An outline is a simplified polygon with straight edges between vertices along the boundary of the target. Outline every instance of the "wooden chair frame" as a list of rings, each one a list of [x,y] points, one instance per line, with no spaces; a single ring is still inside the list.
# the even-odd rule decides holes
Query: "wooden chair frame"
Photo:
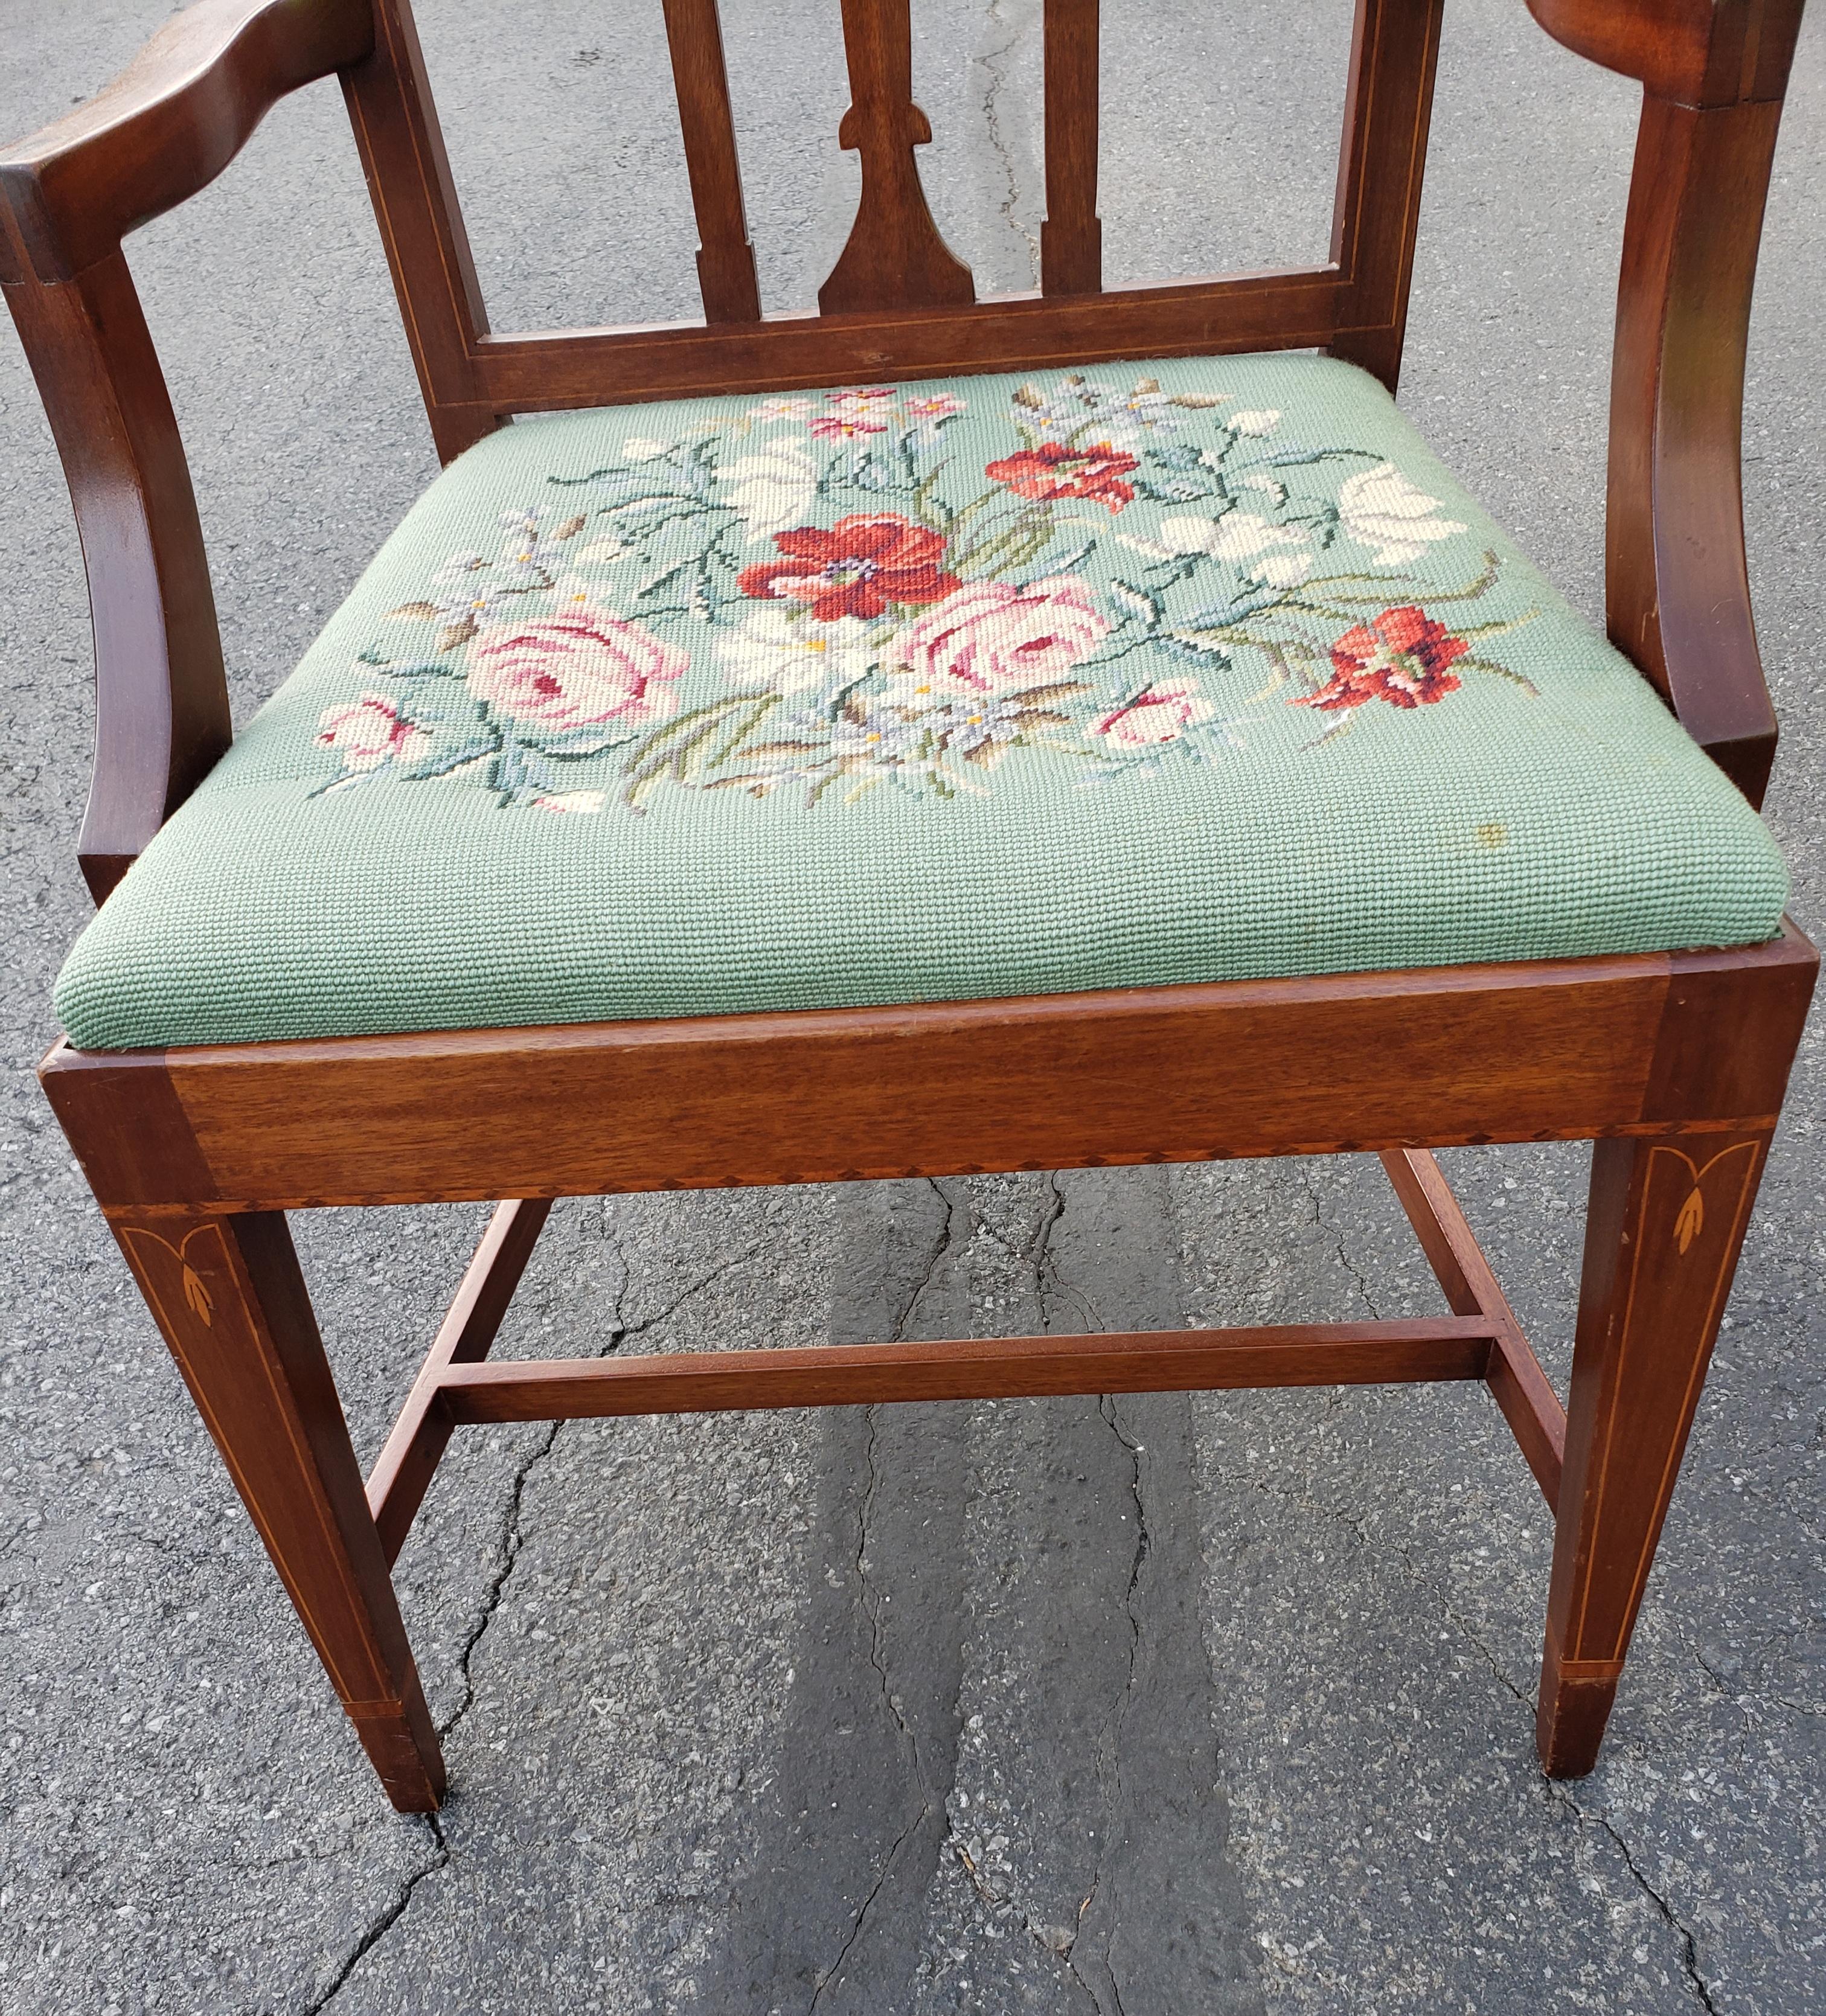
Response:
[[[436,1806],[444,1772],[389,1572],[450,1434],[463,1422],[999,1395],[1445,1379],[1486,1382],[1557,1517],[1537,1731],[1545,1769],[1576,1775],[1594,1765],[1811,995],[1817,956],[1794,927],[1751,948],[873,1009],[101,1053],[56,1046],[40,1071],[55,1111],[390,1798],[403,1810]],[[842,0],[853,100],[839,135],[863,160],[857,222],[813,315],[762,318],[714,0],[663,0],[699,234],[702,324],[501,336],[489,333],[406,0],[198,0],[103,95],[0,159],[0,276],[52,421],[80,524],[92,600],[99,690],[95,771],[80,857],[98,902],[228,745],[229,711],[207,563],[172,410],[120,247],[123,234],[201,189],[283,94],[334,72],[345,90],[436,441],[446,460],[519,411],[1118,358],[1317,346],[1396,381],[1401,351],[1442,0],[1358,0],[1331,257],[1320,267],[1126,290],[1103,288],[1096,203],[1097,0],[1046,0],[1046,218],[1040,293],[984,303],[931,223],[913,158],[929,130],[912,96],[908,0]],[[1368,1150],[1380,1152],[1453,1313],[1417,1321],[502,1364],[486,1356],[553,1197],[572,1194]],[[1609,631],[1722,767],[1759,802],[1775,743],[1745,575],[1739,466],[1742,367],[1760,214],[1802,0],[1528,0],[1552,35],[1644,87],[1623,252],[1612,389],[1608,551]],[[318,1206],[489,1198],[502,1202],[370,1478],[361,1477],[283,1214]],[[1591,1138],[1596,1142],[1573,1371],[1563,1411],[1429,1152],[1456,1143]]]

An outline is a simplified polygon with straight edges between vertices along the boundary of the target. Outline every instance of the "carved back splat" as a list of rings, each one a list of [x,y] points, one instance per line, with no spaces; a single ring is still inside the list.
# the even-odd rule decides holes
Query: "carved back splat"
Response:
[[[1046,295],[1096,294],[1102,290],[1101,225],[1096,211],[1098,168],[1100,21],[1099,0],[1044,0],[1044,138],[1046,214],[1041,225],[1042,288]]]
[[[755,258],[748,236],[717,0],[663,0],[669,49],[700,243],[697,261],[707,323],[758,322],[761,312]]]
[[[862,186],[856,218],[845,250],[818,295],[823,312],[971,304],[975,299],[972,275],[943,243],[927,205],[912,149],[931,141],[930,123],[912,96],[910,0],[842,0],[842,16],[852,102],[838,130],[841,145],[861,157]]]

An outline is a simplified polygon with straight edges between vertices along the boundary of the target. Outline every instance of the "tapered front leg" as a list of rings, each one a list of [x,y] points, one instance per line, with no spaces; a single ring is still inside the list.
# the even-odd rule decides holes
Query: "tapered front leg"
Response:
[[[116,1214],[112,1227],[187,1384],[393,1805],[403,1812],[435,1810],[445,1790],[443,1765],[342,1411],[284,1217],[279,1214],[150,1215]]]
[[[1579,1777],[1594,1767],[1733,1276],[1770,1137],[1763,1131],[1601,1141],[1596,1144],[1537,1722],[1539,1755],[1550,1776]]]

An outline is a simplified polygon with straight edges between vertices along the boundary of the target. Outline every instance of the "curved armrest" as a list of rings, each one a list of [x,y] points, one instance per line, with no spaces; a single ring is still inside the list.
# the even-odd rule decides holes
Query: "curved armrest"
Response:
[[[0,153],[0,200],[10,211],[30,274],[42,282],[67,281],[111,254],[125,233],[196,194],[229,165],[270,106],[295,88],[362,58],[373,46],[373,22],[368,0],[197,0],[157,32],[124,72],[95,97],[30,139]],[[0,235],[0,282],[25,279],[16,251]]]
[[[1783,98],[1806,0],[1526,0],[1536,20],[1561,44],[1601,66],[1638,79],[1651,95],[1698,107]]]
[[[231,729],[219,632],[193,491],[166,386],[120,244],[121,235],[200,191],[228,164],[272,103],[304,84],[368,55],[375,34],[369,0],[200,0],[167,23],[121,77],[85,106],[0,156],[0,283],[43,398],[73,497],[90,591],[97,689],[95,767],[78,857],[98,902],[229,745]]]
[[[1606,538],[1607,621],[1610,635],[1668,699],[1684,724],[1756,805],[1762,803],[1777,733],[1756,639],[1744,548],[1741,461],[1742,390],[1754,275],[1777,124],[1805,0],[1526,0],[1532,14],[1555,38],[1591,60],[1641,81],[1645,93],[1625,229],[1612,371]]]

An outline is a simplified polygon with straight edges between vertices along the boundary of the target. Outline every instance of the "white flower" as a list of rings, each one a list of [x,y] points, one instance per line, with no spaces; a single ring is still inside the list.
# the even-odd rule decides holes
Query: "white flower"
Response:
[[[827,689],[863,675],[877,656],[869,643],[869,626],[856,618],[844,617],[828,624],[810,621],[793,608],[776,605],[756,610],[742,632],[719,643],[719,655],[731,678],[782,693]]]
[[[627,556],[632,549],[616,535],[610,533],[593,540],[580,549],[575,557],[581,562],[607,563],[618,560]]]
[[[804,447],[791,441],[776,441],[753,455],[743,457],[718,472],[717,481],[726,489],[726,500],[758,538],[802,524],[816,491],[819,470]]]
[[[1309,553],[1296,555],[1270,555],[1261,559],[1251,571],[1251,578],[1259,579],[1273,588],[1290,589],[1305,581],[1311,573],[1314,562]]]
[[[1233,510],[1218,520],[1190,515],[1165,520],[1159,528],[1162,541],[1173,552],[1182,554],[1201,553],[1219,559],[1241,562],[1289,549],[1304,556],[1309,545],[1305,535],[1298,529],[1280,526],[1255,513]]]
[[[751,418],[767,422],[801,419],[815,410],[816,402],[809,398],[777,396],[762,400],[751,410]]]
[[[1271,433],[1279,423],[1282,415],[1279,409],[1241,411],[1230,417],[1229,425],[1235,432],[1252,437],[1262,437]]]
[[[578,790],[567,792],[538,796],[532,801],[536,808],[553,812],[571,815],[595,815],[602,812],[606,801],[606,793],[601,790]]]
[[[1288,494],[1286,485],[1273,477],[1258,472],[1244,477],[1242,480],[1243,486],[1259,491],[1268,497],[1271,503],[1278,506],[1285,502]]]
[[[1179,553],[1202,553],[1208,550],[1208,541],[1216,529],[1216,521],[1207,517],[1186,514],[1163,520],[1159,527],[1161,542],[1167,550]]]
[[[1341,488],[1338,508],[1351,537],[1375,550],[1375,563],[1382,566],[1406,566],[1421,557],[1428,544],[1446,539],[1467,531],[1465,524],[1433,517],[1440,507],[1438,501],[1419,490],[1392,463],[1386,463],[1349,477]]]
[[[672,444],[648,437],[636,437],[623,443],[622,453],[626,460],[632,463],[642,463],[657,459],[670,453]]]

